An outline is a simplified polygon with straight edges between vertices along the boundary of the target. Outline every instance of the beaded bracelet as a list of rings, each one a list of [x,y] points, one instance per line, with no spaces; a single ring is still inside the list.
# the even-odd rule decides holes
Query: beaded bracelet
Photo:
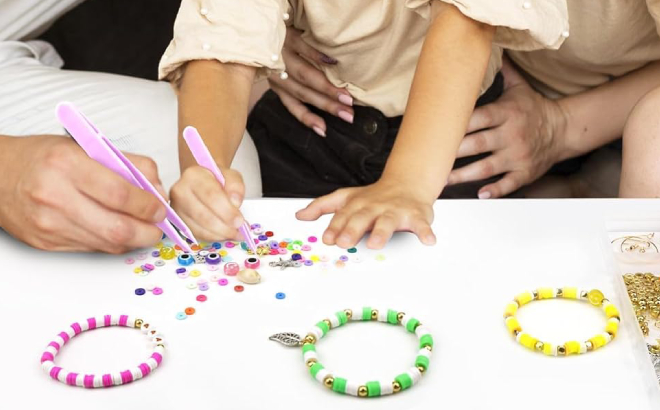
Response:
[[[370,307],[364,307],[353,310],[349,309],[340,311],[317,323],[304,338],[294,333],[281,333],[271,336],[270,340],[277,341],[287,346],[302,346],[303,359],[311,374],[316,380],[335,392],[360,397],[374,397],[392,394],[408,389],[419,382],[428,368],[433,346],[433,339],[428,329],[416,319],[405,314],[391,309],[379,311]],[[410,332],[416,334],[419,340],[419,349],[414,366],[407,371],[396,376],[394,380],[380,381],[371,381],[364,383],[358,383],[336,376],[319,362],[316,350],[316,343],[327,334],[329,330],[346,324],[348,320],[357,321],[379,321],[395,325],[400,324]]]
[[[74,323],[64,331],[60,333],[49,343],[41,357],[42,368],[52,378],[68,385],[89,388],[109,387],[118,385],[127,384],[147,376],[161,364],[164,354],[164,341],[161,335],[147,323],[140,319],[135,319],[125,315],[107,315],[100,317],[93,317],[83,321]],[[54,358],[62,347],[72,338],[85,331],[103,327],[117,326],[134,327],[140,329],[151,341],[155,346],[154,351],[148,359],[136,367],[128,370],[100,375],[88,374],[84,375],[79,373],[71,372],[55,365]]]
[[[601,291],[595,289],[588,292],[569,287],[562,288],[540,288],[534,291],[519,293],[506,307],[504,315],[506,326],[511,334],[516,337],[516,341],[528,349],[541,352],[549,356],[566,356],[574,354],[582,354],[603,347],[616,336],[620,322],[619,311],[610,301],[605,298]],[[520,307],[534,300],[552,299],[553,298],[577,299],[588,301],[593,305],[602,308],[607,318],[605,331],[583,342],[569,341],[561,345],[556,345],[546,342],[540,341],[523,331],[515,315]]]

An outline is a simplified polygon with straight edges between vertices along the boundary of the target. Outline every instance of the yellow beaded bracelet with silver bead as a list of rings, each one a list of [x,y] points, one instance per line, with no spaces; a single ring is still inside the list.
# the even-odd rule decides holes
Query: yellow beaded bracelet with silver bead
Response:
[[[505,308],[504,317],[506,326],[518,343],[531,350],[541,352],[549,356],[565,356],[584,353],[601,348],[613,340],[618,331],[620,320],[619,311],[610,301],[606,299],[601,291],[595,289],[590,291],[582,291],[575,288],[566,287],[562,288],[540,288],[534,291],[528,291],[520,293]],[[515,315],[520,307],[534,300],[552,299],[557,298],[583,300],[603,309],[607,319],[605,331],[585,341],[569,341],[560,346],[538,340],[523,330]]]

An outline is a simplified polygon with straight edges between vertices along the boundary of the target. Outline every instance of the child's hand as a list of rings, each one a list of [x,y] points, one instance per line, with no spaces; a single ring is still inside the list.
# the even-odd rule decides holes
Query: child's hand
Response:
[[[376,183],[365,187],[340,189],[333,193],[317,199],[295,215],[301,220],[316,220],[323,214],[336,213],[323,236],[323,242],[328,245],[335,244],[343,248],[348,248],[357,244],[368,230],[372,232],[366,246],[372,249],[380,249],[387,243],[395,231],[410,231],[416,234],[422,243],[429,245],[435,244],[436,238],[430,226],[433,219],[432,201],[428,201],[408,186],[381,180]]]
[[[191,166],[184,171],[179,181],[172,187],[170,195],[172,202],[172,206],[193,232],[198,240],[204,240],[208,241],[240,238],[237,229],[243,224],[244,220],[239,208],[244,197],[245,189],[241,175],[237,171],[225,168],[221,170],[226,180],[224,189],[209,171],[199,166]]]

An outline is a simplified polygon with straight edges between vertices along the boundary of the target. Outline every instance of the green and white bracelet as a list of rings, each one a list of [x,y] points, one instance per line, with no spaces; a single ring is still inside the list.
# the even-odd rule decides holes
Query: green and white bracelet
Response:
[[[419,382],[423,374],[427,371],[433,347],[433,339],[428,329],[416,319],[403,313],[392,309],[380,310],[364,307],[357,309],[348,309],[337,312],[313,326],[304,338],[294,333],[279,333],[271,336],[270,340],[277,341],[287,346],[302,347],[303,359],[311,374],[315,379],[327,387],[338,393],[361,397],[374,397],[392,394],[408,389]],[[379,381],[370,381],[363,383],[359,383],[337,376],[322,365],[318,360],[316,349],[316,343],[327,334],[329,330],[346,324],[349,320],[354,321],[379,321],[395,325],[400,324],[410,332],[416,334],[419,340],[419,350],[413,367],[397,376],[393,380]]]

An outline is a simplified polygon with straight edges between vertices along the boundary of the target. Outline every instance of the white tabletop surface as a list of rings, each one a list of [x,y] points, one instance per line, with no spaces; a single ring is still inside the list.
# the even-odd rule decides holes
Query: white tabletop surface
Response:
[[[172,261],[145,277],[135,275],[123,256],[46,253],[29,248],[0,233],[0,310],[4,329],[0,338],[0,409],[42,408],[92,409],[139,408],[170,409],[413,409],[420,408],[483,409],[527,408],[542,409],[658,409],[646,390],[648,373],[640,374],[632,349],[635,333],[625,330],[606,348],[580,356],[553,358],[525,350],[506,331],[502,317],[504,306],[517,292],[544,286],[598,288],[615,301],[612,269],[604,255],[602,243],[608,218],[654,217],[660,221],[660,205],[657,201],[573,200],[513,200],[437,202],[434,228],[439,240],[435,247],[422,247],[411,234],[400,234],[381,252],[358,248],[363,263],[348,262],[344,268],[315,266],[281,271],[266,267],[260,269],[264,281],[236,294],[231,286],[212,285],[205,303],[194,301],[199,292],[186,289],[187,280],[176,278]],[[367,400],[331,393],[311,378],[297,350],[267,340],[271,334],[283,331],[302,332],[335,311],[356,306],[391,308],[413,314],[432,330],[436,343],[430,369],[418,385],[395,396]],[[92,391],[63,385],[48,378],[38,363],[46,344],[73,321],[110,313],[146,317],[167,339],[167,353],[162,366],[146,379],[124,386]],[[415,358],[417,339],[402,329],[379,323],[352,322],[331,332],[317,345],[322,363],[336,374],[358,380],[389,379],[409,368]],[[88,332],[73,339],[55,359],[59,366],[82,372],[104,372],[122,370],[139,363],[149,351],[141,334],[134,330],[114,328]],[[546,301],[526,305],[518,315],[524,327],[538,337],[552,341],[585,340],[604,328],[605,318],[598,309],[575,301]],[[313,223],[296,222],[293,214],[305,201],[263,200],[245,203],[244,213],[280,238],[320,237],[329,219]],[[134,290],[150,281],[164,288],[164,295],[135,296]],[[336,258],[346,252],[317,244],[310,253]],[[198,312],[184,321],[175,320],[175,314],[192,305]],[[276,300],[276,292],[286,292],[285,300]],[[374,258],[379,252],[386,256],[383,262]]]

